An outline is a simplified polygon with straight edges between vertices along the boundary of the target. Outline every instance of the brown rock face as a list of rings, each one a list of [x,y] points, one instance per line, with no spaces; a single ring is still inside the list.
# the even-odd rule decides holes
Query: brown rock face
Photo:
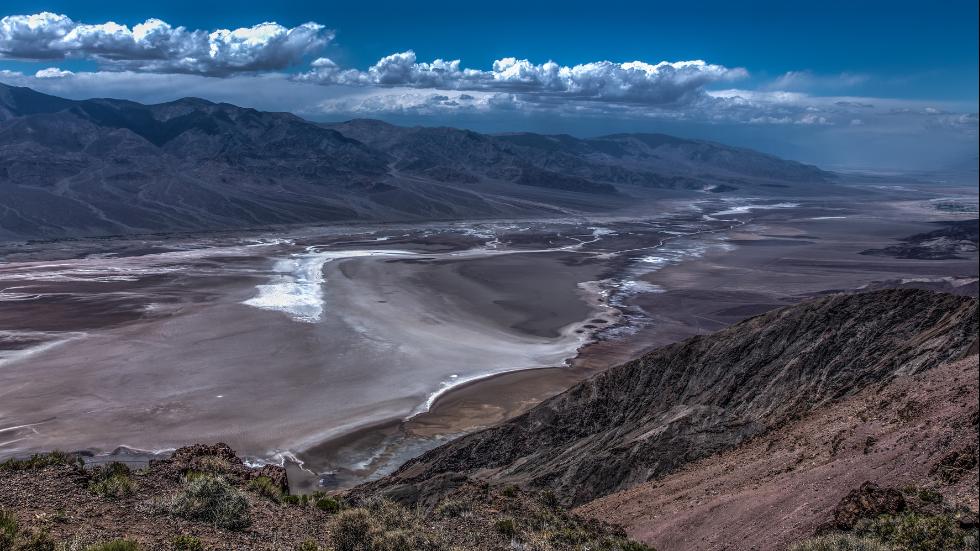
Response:
[[[564,504],[576,505],[663,476],[694,460],[725,450],[869,386],[926,370],[962,357],[978,337],[977,299],[925,291],[904,289],[831,296],[763,314],[716,333],[668,346],[588,380],[501,425],[456,440],[412,460],[391,476],[369,485],[369,489],[394,492],[440,473],[461,473],[485,479],[551,489]]]
[[[282,467],[275,465],[266,465],[257,470],[247,466],[231,447],[224,443],[217,443],[213,445],[205,444],[197,444],[179,448],[167,459],[150,462],[153,466],[159,469],[171,472],[173,477],[178,477],[189,471],[207,472],[221,475],[237,483],[250,480],[262,476],[269,478],[277,487],[285,491],[289,489],[286,470]]]
[[[964,449],[953,451],[941,458],[933,467],[930,474],[939,477],[945,484],[955,484],[965,475],[971,471],[978,464],[977,450],[974,448],[964,448]]]
[[[904,510],[907,504],[901,492],[892,488],[882,488],[869,481],[862,484],[860,488],[851,491],[837,506],[834,511],[834,525],[843,530],[851,530],[860,519],[871,518],[884,514],[893,514]]]

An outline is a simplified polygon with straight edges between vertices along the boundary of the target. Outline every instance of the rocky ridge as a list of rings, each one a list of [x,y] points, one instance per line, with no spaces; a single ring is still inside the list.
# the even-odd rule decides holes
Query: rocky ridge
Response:
[[[366,491],[381,492],[406,502],[418,501],[437,476],[451,474],[554,491],[563,504],[574,506],[667,475],[690,462],[721,452],[861,390],[900,376],[913,375],[962,357],[977,342],[977,299],[908,289],[830,296],[763,314],[711,335],[697,337],[658,350],[636,360],[611,369],[540,404],[527,413],[495,427],[462,437],[410,461],[389,477],[368,485]]]
[[[114,99],[68,100],[0,83],[0,239],[53,238],[249,228],[288,224],[348,221],[422,220],[579,214],[623,209],[644,200],[741,189],[770,196],[780,190],[805,194],[819,193],[837,177],[814,167],[716,143],[649,134],[612,135],[591,139],[531,134],[488,135],[454,128],[405,128],[367,119],[335,124],[317,124],[287,113],[272,113],[189,97],[155,106]]]

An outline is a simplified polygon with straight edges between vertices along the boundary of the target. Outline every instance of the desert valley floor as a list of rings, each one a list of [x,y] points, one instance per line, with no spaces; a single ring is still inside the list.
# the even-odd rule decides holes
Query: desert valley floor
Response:
[[[948,223],[977,217],[975,189],[903,184],[861,188],[862,202],[843,197],[770,200],[705,194],[703,201],[665,201],[613,217],[313,227],[260,232],[21,243],[3,247],[0,268],[0,457],[53,449],[83,450],[97,461],[111,458],[139,462],[189,442],[224,441],[254,462],[287,462],[295,489],[346,487],[391,471],[405,460],[454,436],[503,420],[593,374],[658,346],[717,329],[768,310],[828,292],[905,285],[976,294],[977,255],[934,254],[905,238],[941,230]]]

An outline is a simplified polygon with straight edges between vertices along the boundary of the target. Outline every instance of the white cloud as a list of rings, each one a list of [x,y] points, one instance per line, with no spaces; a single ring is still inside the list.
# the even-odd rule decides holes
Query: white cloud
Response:
[[[44,12],[32,15],[12,15],[0,19],[0,58],[25,60],[90,59],[111,70],[127,70],[148,72],[223,75],[244,72],[279,70],[298,63],[305,57],[321,51],[333,38],[333,32],[313,21],[289,29],[272,21],[234,30],[220,29],[211,32],[175,27],[159,19],[149,19],[132,27],[111,22],[88,24],[77,22],[65,15]]]
[[[297,76],[298,80],[321,83],[363,86],[389,86],[454,90],[507,92],[520,94],[527,101],[550,96],[586,100],[633,102],[657,105],[687,104],[701,96],[706,85],[745,77],[748,73],[743,69],[710,64],[700,60],[671,62],[652,64],[640,61],[621,63],[602,61],[570,66],[563,66],[551,61],[541,64],[535,64],[525,59],[505,58],[494,61],[491,70],[461,68],[460,61],[437,59],[431,62],[418,62],[415,53],[410,50],[384,57],[365,71],[341,68],[327,57],[315,60],[310,71]]]
[[[803,91],[812,91],[817,89],[826,90],[837,90],[849,88],[860,85],[870,80],[870,76],[860,73],[844,72],[837,74],[826,75],[804,70],[805,71],[791,71],[787,72],[765,85],[765,89],[774,90]]]
[[[67,70],[63,70],[56,67],[50,67],[48,68],[42,69],[36,72],[34,76],[38,79],[63,78],[74,76],[74,72]]]

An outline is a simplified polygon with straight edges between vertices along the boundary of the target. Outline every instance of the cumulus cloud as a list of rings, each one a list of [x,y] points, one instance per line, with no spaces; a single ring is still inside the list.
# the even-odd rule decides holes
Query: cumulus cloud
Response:
[[[175,27],[160,19],[149,19],[132,27],[111,22],[88,24],[78,22],[65,15],[43,12],[32,15],[13,15],[0,18],[0,58],[26,60],[90,59],[111,70],[212,75],[219,76],[245,72],[279,70],[301,62],[305,57],[320,52],[335,35],[321,24],[310,22],[289,29],[272,21],[234,30],[220,29],[211,32]]]
[[[602,61],[564,67],[552,61],[536,65],[527,59],[505,58],[494,61],[490,70],[462,68],[459,60],[437,59],[431,62],[419,62],[414,52],[410,50],[384,57],[366,70],[344,69],[328,58],[319,58],[312,63],[312,70],[297,76],[298,80],[321,83],[360,86],[381,86],[518,93],[531,101],[535,95],[541,99],[549,96],[586,100],[633,102],[657,105],[686,104],[701,96],[706,85],[745,77],[748,73],[743,69],[710,64],[700,60],[656,63],[652,64],[640,61],[621,63]]]
[[[51,67],[43,69],[36,72],[34,76],[39,79],[64,78],[70,77],[75,75],[75,73],[71,71],[62,69],[55,67]]]

